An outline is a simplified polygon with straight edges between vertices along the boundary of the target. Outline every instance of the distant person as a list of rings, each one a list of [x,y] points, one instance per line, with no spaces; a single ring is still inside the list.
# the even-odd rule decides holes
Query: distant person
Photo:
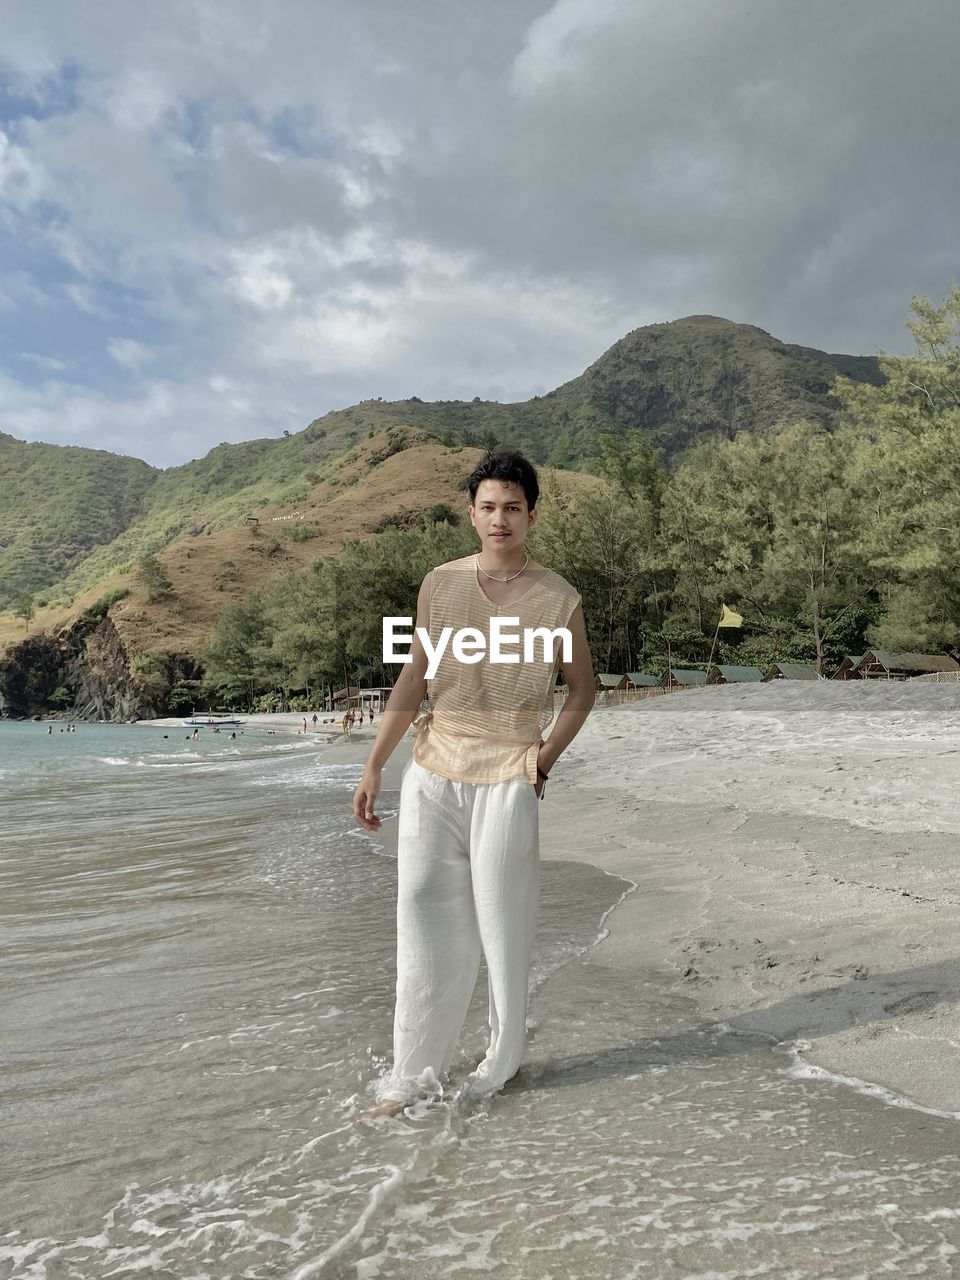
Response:
[[[192,740],[199,741],[199,728],[194,728],[192,735]]]
[[[372,727],[374,720],[374,710],[371,704],[369,708],[369,722]]]
[[[318,723],[318,717],[315,712],[312,717],[312,723],[315,731],[316,731],[316,727]]]
[[[306,717],[304,717],[302,723],[302,731],[305,736],[308,731],[308,727]]]
[[[342,721],[343,733],[345,738],[349,738],[352,722],[351,716],[345,711]]]

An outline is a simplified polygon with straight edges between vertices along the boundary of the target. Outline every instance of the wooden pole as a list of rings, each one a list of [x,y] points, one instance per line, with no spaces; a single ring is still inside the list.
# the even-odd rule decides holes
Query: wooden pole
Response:
[[[713,655],[715,650],[720,627],[720,623],[718,622],[708,661],[708,671],[712,663]]]

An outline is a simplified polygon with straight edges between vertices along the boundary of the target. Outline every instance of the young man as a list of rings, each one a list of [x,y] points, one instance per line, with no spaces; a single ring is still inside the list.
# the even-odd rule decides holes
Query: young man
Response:
[[[416,626],[427,630],[434,651],[444,628],[475,628],[488,642],[481,662],[462,662],[449,642],[430,683],[430,713],[421,714],[429,655],[415,632],[410,662],[404,666],[389,699],[354,800],[354,814],[362,828],[375,833],[382,823],[374,811],[383,767],[411,723],[418,719],[413,754],[402,775],[398,836],[397,981],[393,1071],[380,1082],[378,1106],[367,1115],[395,1115],[426,1091],[438,1091],[452,1060],[476,982],[482,950],[488,968],[490,1041],[485,1057],[469,1078],[473,1091],[495,1093],[518,1071],[525,1043],[528,976],[536,922],[539,875],[538,799],[555,760],[574,738],[594,705],[594,677],[579,594],[565,579],[529,558],[523,543],[537,516],[538,482],[533,466],[517,452],[486,453],[468,480],[470,518],[481,542],[481,552],[436,567],[425,577],[418,596]],[[537,642],[533,660],[524,656],[523,645],[501,649],[518,661],[489,661],[491,618],[520,619],[502,631],[522,638],[527,628],[568,629],[573,644],[564,658],[560,638]],[[547,742],[541,736],[553,718],[553,691],[558,667],[562,668],[570,692]]]

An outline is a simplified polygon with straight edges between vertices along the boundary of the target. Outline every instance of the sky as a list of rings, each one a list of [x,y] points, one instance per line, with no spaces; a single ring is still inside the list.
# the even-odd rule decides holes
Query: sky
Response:
[[[760,326],[784,341],[860,355],[913,350],[906,324],[913,295],[941,300],[959,274],[960,97],[955,86],[960,10],[955,0],[412,0],[96,0],[4,0],[0,66],[0,430],[21,439],[105,449],[168,467],[202,455],[219,443],[279,435],[367,397],[520,401],[574,378],[630,329],[697,313]]]

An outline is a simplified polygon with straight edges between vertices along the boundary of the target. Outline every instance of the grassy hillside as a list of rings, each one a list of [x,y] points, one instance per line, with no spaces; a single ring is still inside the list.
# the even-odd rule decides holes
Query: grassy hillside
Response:
[[[197,654],[206,646],[222,609],[255,591],[282,569],[304,568],[320,558],[337,555],[347,539],[362,539],[389,527],[410,527],[432,506],[444,502],[465,521],[468,498],[463,484],[482,454],[478,449],[445,446],[423,431],[394,428],[365,439],[315,473],[316,479],[288,485],[282,499],[255,507],[256,524],[244,523],[247,504],[241,502],[231,520],[222,507],[216,523],[188,528],[157,554],[173,589],[169,600],[150,602],[132,563],[77,593],[71,604],[62,603],[40,610],[30,625],[29,634],[60,627],[110,593],[126,588],[130,594],[110,607],[110,615],[129,653],[137,654],[168,652]],[[24,638],[25,625],[8,612],[0,615],[0,649]],[[557,480],[566,493],[593,482],[592,477],[557,471]],[[259,488],[246,484],[237,494],[248,496]],[[122,536],[128,541],[135,536],[135,527]]]
[[[350,473],[349,451],[375,437],[380,450],[409,446],[409,432],[427,433],[449,445],[511,444],[524,449],[539,465],[580,468],[595,455],[597,433],[640,429],[671,458],[704,434],[771,430],[802,417],[829,423],[836,411],[828,390],[836,373],[871,382],[880,380],[876,359],[833,355],[781,343],[757,328],[703,315],[634,330],[580,376],[549,394],[523,403],[370,401],[327,415],[290,437],[219,445],[203,458],[162,472],[136,460],[98,451],[23,443],[0,435],[0,610],[25,591],[43,594],[57,617],[69,611],[71,599],[104,594],[112,577],[128,572],[138,556],[201,538],[234,538],[246,515],[274,516],[304,505],[323,508]],[[0,636],[24,629],[8,617],[0,623]],[[394,512],[388,502],[373,518]]]
[[[0,607],[8,606],[20,592],[41,592],[64,580],[97,547],[106,546],[143,513],[145,501],[160,471],[137,459],[84,448],[25,443],[0,433]]]

